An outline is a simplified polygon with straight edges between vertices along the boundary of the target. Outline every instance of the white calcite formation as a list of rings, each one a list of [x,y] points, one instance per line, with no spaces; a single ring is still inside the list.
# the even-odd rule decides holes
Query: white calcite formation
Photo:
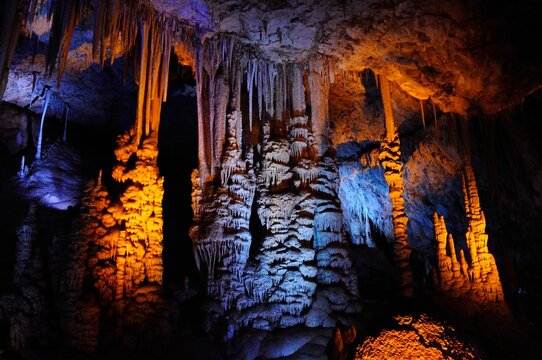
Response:
[[[353,313],[358,311],[356,278],[351,269],[347,242],[343,236],[341,208],[337,198],[338,184],[337,167],[330,157],[316,158],[314,141],[307,116],[295,116],[289,122],[289,138],[275,139],[270,135],[272,123],[266,121],[263,127],[263,142],[259,148],[260,162],[255,161],[254,150],[250,149],[244,154],[238,146],[236,132],[241,117],[239,112],[228,115],[228,138],[221,171],[221,185],[216,191],[209,187],[203,191],[196,182],[193,195],[197,199],[196,223],[191,232],[198,264],[207,277],[208,292],[218,305],[208,308],[217,316],[227,316],[234,327],[247,326],[263,329],[299,325],[331,327],[335,325],[334,313]],[[254,243],[250,230],[252,213],[262,225],[264,234],[261,243]]]
[[[360,160],[366,158],[367,154],[363,153],[360,158],[340,162],[339,167],[340,184],[339,191],[339,197],[343,212],[343,224],[352,244],[375,247],[374,234],[379,232],[389,239],[393,239],[392,206],[389,194],[388,185],[384,177],[384,172],[378,161],[378,153],[373,159],[372,163],[363,164]]]
[[[224,165],[221,171],[222,184],[218,191],[213,192],[208,189],[201,189],[199,181],[193,181],[193,204],[195,225],[190,229],[190,234],[194,243],[194,250],[197,265],[202,269],[207,277],[209,295],[221,302],[222,308],[227,309],[231,308],[233,299],[238,296],[243,286],[242,273],[248,258],[251,241],[249,230],[249,222],[256,184],[253,178],[252,163],[252,155],[250,150],[243,158],[242,150],[236,136],[237,122],[242,120],[239,112],[234,112],[228,116],[228,143],[224,155]]]

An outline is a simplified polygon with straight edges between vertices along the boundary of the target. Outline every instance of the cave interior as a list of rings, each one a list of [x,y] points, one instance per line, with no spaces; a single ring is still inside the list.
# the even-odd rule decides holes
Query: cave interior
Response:
[[[0,9],[0,359],[436,359],[542,359],[542,240],[539,228],[542,211],[542,55],[537,43],[542,35],[540,1],[318,0],[4,0]]]

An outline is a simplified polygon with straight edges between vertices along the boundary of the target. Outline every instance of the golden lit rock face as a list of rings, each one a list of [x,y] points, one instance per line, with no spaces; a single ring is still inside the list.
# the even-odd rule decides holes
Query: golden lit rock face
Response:
[[[120,314],[134,300],[138,303],[155,303],[160,301],[157,292],[161,286],[163,269],[162,260],[162,214],[163,178],[159,176],[157,165],[158,150],[155,136],[144,140],[135,153],[131,153],[134,135],[133,131],[120,137],[115,154],[118,162],[111,177],[123,187],[117,199],[112,200],[112,195],[100,184],[91,191],[91,202],[87,204],[90,210],[84,231],[92,240],[95,250],[90,257],[89,266],[92,270],[95,286],[100,296],[100,301]]]
[[[447,296],[454,298],[464,298],[475,304],[504,303],[503,291],[494,257],[488,250],[488,236],[485,232],[486,223],[484,214],[481,209],[479,197],[473,170],[467,158],[462,176],[462,180],[466,214],[468,225],[466,236],[467,247],[470,257],[468,262],[462,249],[460,251],[458,260],[455,248],[454,239],[447,231],[444,218],[435,213],[433,220],[437,245],[437,252],[438,268],[435,272],[435,282],[439,290]]]
[[[375,359],[444,359],[477,359],[473,348],[457,339],[454,328],[423,314],[419,316],[396,316],[393,328],[384,330],[376,337],[368,337],[357,349],[354,359],[358,360]]]
[[[386,131],[386,138],[381,142],[379,155],[381,164],[384,169],[384,176],[389,186],[389,194],[392,204],[392,218],[393,222],[395,239],[394,246],[394,256],[395,264],[399,271],[401,292],[405,296],[413,296],[412,281],[412,273],[410,268],[409,259],[411,251],[408,239],[407,230],[408,218],[405,213],[403,193],[403,177],[399,135],[395,129],[388,78],[382,77],[380,82],[381,86],[385,117]]]
[[[176,55],[178,59],[179,64],[191,67],[193,70],[195,67],[195,61],[193,51],[184,43],[175,43],[173,48]]]

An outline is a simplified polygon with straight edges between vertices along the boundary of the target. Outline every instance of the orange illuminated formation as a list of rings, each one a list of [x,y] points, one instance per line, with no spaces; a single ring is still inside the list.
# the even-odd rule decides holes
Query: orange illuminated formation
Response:
[[[460,250],[459,260],[457,259],[454,240],[451,234],[447,231],[444,219],[435,212],[433,219],[436,239],[438,246],[437,252],[438,268],[435,274],[435,282],[440,291],[453,298],[464,298],[475,304],[501,303],[504,301],[502,287],[494,257],[488,250],[488,236],[485,232],[486,223],[484,214],[481,208],[474,173],[469,161],[467,158],[463,172],[462,178],[466,215],[468,223],[468,228],[466,234],[466,240],[470,261],[466,259],[464,251]]]
[[[124,134],[119,140],[119,146],[115,152],[118,162],[113,171],[113,179],[125,187],[117,201],[111,201],[111,196],[104,187],[98,188],[93,192],[92,202],[94,221],[90,223],[89,236],[94,236],[94,244],[96,251],[89,260],[89,266],[92,270],[96,287],[100,295],[100,300],[120,312],[134,299],[139,303],[147,301],[157,301],[157,292],[162,282],[162,215],[163,179],[159,176],[156,161],[158,152],[156,146],[155,139],[146,139],[134,155],[130,151],[132,137]],[[132,161],[136,162],[133,168],[127,165]]]
[[[394,319],[396,323],[395,328],[384,330],[376,337],[368,337],[357,349],[354,359],[358,360],[379,359],[436,359],[477,359],[474,349],[470,346],[462,342],[456,337],[454,328],[446,324],[432,319],[426,315],[417,316],[396,316]]]
[[[136,121],[131,130],[118,138],[115,152],[116,162],[112,172],[112,178],[117,184],[115,193],[101,184],[101,179],[95,188],[88,191],[88,196],[84,201],[86,212],[83,233],[92,245],[88,263],[99,296],[98,301],[106,306],[108,315],[123,314],[126,325],[141,326],[153,316],[161,301],[159,293],[162,283],[163,270],[162,255],[162,223],[163,178],[159,174],[157,165],[158,149],[158,132],[162,100],[166,98],[172,32],[171,28],[151,11],[143,13],[140,26],[140,46],[137,76],[139,84]],[[101,37],[102,47],[120,30],[111,29],[104,23],[104,33]],[[131,31],[137,29],[128,19],[124,19],[123,32],[135,36]],[[99,7],[98,11],[108,11]],[[106,16],[102,14],[99,19]]]
[[[384,108],[386,128],[386,135],[385,140],[381,142],[380,149],[380,162],[384,170],[384,176],[389,186],[389,194],[392,204],[392,215],[395,239],[394,248],[394,255],[395,263],[399,270],[401,291],[404,296],[413,296],[412,279],[412,274],[409,263],[410,251],[411,253],[407,232],[408,218],[405,213],[404,207],[403,188],[403,177],[399,135],[396,131],[394,123],[389,82],[386,77],[380,77],[380,83]]]

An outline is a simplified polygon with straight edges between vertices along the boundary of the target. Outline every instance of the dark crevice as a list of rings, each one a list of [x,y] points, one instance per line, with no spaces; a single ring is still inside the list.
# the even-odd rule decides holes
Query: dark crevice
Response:
[[[262,224],[257,212],[257,200],[260,193],[256,192],[254,198],[251,209],[251,212],[249,224],[249,229],[252,239],[250,248],[249,253],[249,259],[254,259],[259,251],[265,237],[265,228]]]
[[[163,105],[159,133],[159,153],[158,164],[160,172],[164,179],[163,214],[163,251],[164,283],[172,285],[183,284],[188,277],[192,282],[197,282],[198,274],[193,253],[191,240],[188,234],[192,222],[191,195],[191,172],[197,165],[197,115],[196,98],[190,94],[190,90],[195,84],[190,68],[178,67],[177,58],[173,55],[171,63],[169,90],[167,102]]]

